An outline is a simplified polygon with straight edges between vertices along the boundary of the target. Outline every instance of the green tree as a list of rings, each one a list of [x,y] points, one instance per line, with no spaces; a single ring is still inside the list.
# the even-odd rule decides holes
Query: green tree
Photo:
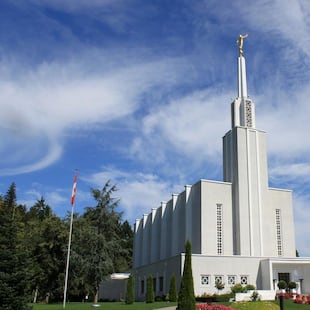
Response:
[[[112,273],[116,270],[116,263],[120,254],[126,252],[126,249],[122,248],[121,229],[121,213],[115,210],[120,200],[113,197],[114,193],[117,189],[115,185],[111,185],[109,180],[104,186],[102,190],[96,189],[91,190],[93,196],[97,204],[95,207],[87,207],[83,216],[84,220],[83,231],[85,235],[79,236],[83,241],[83,247],[79,246],[82,240],[74,239],[78,246],[74,245],[72,247],[78,256],[83,270],[85,283],[91,290],[94,297],[94,303],[98,302],[99,285],[105,277]]]
[[[130,273],[130,275],[127,282],[126,296],[125,303],[128,304],[133,304],[134,302],[134,282],[133,277]]]
[[[23,249],[23,233],[20,229],[20,218],[17,214],[18,209],[16,202],[16,188],[15,183],[12,183],[3,199],[1,199],[0,210],[0,300],[1,310],[23,310],[31,308],[27,304],[29,301],[29,292],[27,289],[27,280],[28,280],[26,267],[27,263],[27,258]]]
[[[52,210],[50,206],[46,204],[45,200],[42,196],[29,210],[27,214],[28,221],[29,220],[42,221],[47,218],[53,215],[53,214]]]
[[[133,246],[133,235],[134,237],[133,231],[128,221],[126,220],[119,228],[120,232],[119,235],[121,246],[120,245],[120,250],[114,262],[115,266],[115,271],[118,272],[123,272],[127,270],[132,268]]]
[[[67,228],[64,222],[52,212],[51,208],[46,204],[44,199],[42,196],[30,209],[27,215],[27,232],[28,250],[30,253],[32,262],[29,268],[29,272],[31,276],[31,286],[33,293],[33,303],[38,300],[43,300],[47,303],[51,300],[60,300],[63,293],[63,289],[65,262],[67,235]]]
[[[177,309],[182,310],[195,310],[195,299],[193,281],[192,271],[191,258],[192,253],[191,252],[191,245],[190,241],[187,241],[185,247],[185,257],[183,273],[181,281],[181,285],[178,298],[178,305]]]
[[[176,302],[177,300],[177,295],[176,282],[176,278],[174,274],[173,274],[170,279],[169,294],[169,301],[172,302]]]
[[[153,303],[155,300],[154,292],[153,281],[153,277],[150,275],[147,279],[146,297],[146,303]]]

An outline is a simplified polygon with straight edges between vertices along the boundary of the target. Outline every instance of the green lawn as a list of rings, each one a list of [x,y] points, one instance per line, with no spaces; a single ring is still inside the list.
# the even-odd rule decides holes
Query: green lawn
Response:
[[[294,302],[290,300],[289,301],[285,301],[284,304],[285,310],[302,310],[306,309],[310,310],[310,305],[305,305],[292,303]]]
[[[65,310],[90,310],[92,309],[105,310],[152,310],[166,307],[175,306],[177,303],[157,302],[149,304],[142,302],[137,302],[131,305],[127,305],[123,303],[119,302],[108,302],[106,303],[100,303],[101,306],[97,308],[96,307],[92,307],[92,303],[67,303]],[[263,310],[268,309],[273,310],[272,306],[267,306],[262,302],[252,302],[248,303],[243,303],[234,307],[238,310]],[[63,304],[52,304],[48,305],[42,304],[33,304],[33,310],[63,310]],[[305,305],[295,304],[291,301],[285,301],[285,310],[310,310],[310,305]],[[269,302],[273,305],[278,305],[278,302]],[[274,309],[280,309],[279,306]],[[228,305],[230,303],[222,303]],[[232,303],[231,306],[235,306]]]
[[[259,302],[252,302],[248,303],[240,303],[240,305],[235,307],[238,310],[256,310],[273,309],[271,305],[269,306],[266,304],[264,305]],[[292,303],[294,302],[290,300],[285,300],[284,303],[284,309],[287,310],[306,310],[304,309],[310,310],[310,305],[305,305]],[[270,302],[270,304],[278,306],[275,309],[280,309],[279,304],[279,302]],[[230,306],[234,307],[233,303],[232,305],[231,303]]]
[[[175,303],[161,302],[157,302],[148,304],[144,302],[137,302],[131,305],[127,305],[123,303],[119,302],[107,302],[103,303],[99,303],[101,307],[92,307],[92,303],[67,303],[65,309],[68,310],[89,310],[94,309],[103,310],[107,309],[108,310],[150,310],[162,308],[167,307],[174,306],[177,304]],[[42,304],[33,304],[33,310],[63,310],[63,304],[52,304],[48,305]]]

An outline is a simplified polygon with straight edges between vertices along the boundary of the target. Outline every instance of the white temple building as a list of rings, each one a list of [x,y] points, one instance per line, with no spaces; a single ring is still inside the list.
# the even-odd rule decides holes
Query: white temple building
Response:
[[[232,127],[223,138],[223,182],[213,181],[203,179],[192,185],[186,185],[184,191],[178,194],[173,194],[169,202],[161,202],[160,207],[152,209],[150,213],[135,221],[134,234],[134,260],[133,273],[135,280],[135,292],[137,300],[144,300],[146,292],[146,280],[149,275],[153,276],[156,296],[168,294],[170,278],[174,273],[179,287],[185,257],[184,250],[185,241],[189,240],[192,245],[192,265],[195,295],[218,293],[215,287],[216,280],[226,284],[223,292],[230,291],[230,287],[237,283],[255,285],[258,290],[274,290],[279,280],[296,281],[300,293],[310,293],[310,258],[296,258],[296,253],[292,196],[292,190],[273,188],[268,187],[268,175],[266,141],[266,132],[255,127],[255,106],[247,92],[246,65],[242,50],[242,43],[239,42],[238,73],[238,96],[231,104]]]

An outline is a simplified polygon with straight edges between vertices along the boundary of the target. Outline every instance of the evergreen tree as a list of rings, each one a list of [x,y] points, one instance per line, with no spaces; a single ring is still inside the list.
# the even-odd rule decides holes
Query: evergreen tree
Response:
[[[153,303],[155,300],[154,292],[153,281],[153,277],[150,275],[147,279],[147,284],[146,299],[146,303]]]
[[[121,244],[120,249],[120,250],[117,257],[115,257],[115,262],[114,260],[115,268],[115,272],[123,272],[132,268],[133,246],[133,235],[134,237],[133,231],[128,221],[123,222],[120,227],[120,231],[119,235]]]
[[[178,301],[178,305],[177,309],[182,310],[195,310],[195,299],[193,281],[192,271],[191,260],[191,243],[187,240],[185,247],[185,257],[183,273],[181,281],[181,285],[179,293]]]
[[[83,270],[85,283],[90,287],[94,296],[94,303],[98,302],[99,285],[105,277],[114,272],[117,268],[117,264],[120,253],[125,253],[127,250],[122,247],[121,228],[121,213],[116,211],[119,202],[120,201],[112,196],[117,189],[115,185],[111,185],[109,180],[104,186],[102,190],[96,189],[92,189],[92,194],[97,203],[96,207],[88,207],[83,217],[84,221],[83,230],[83,234],[80,234],[74,239],[75,243],[83,244],[83,247],[78,247],[74,249],[75,245],[72,245],[72,248],[80,258],[80,262]]]
[[[127,282],[126,299],[126,301],[125,299],[126,304],[133,304],[134,302],[134,282],[133,277],[134,276],[130,275]]]
[[[50,301],[60,300],[63,294],[64,272],[65,268],[66,246],[68,231],[64,221],[62,220],[53,213],[51,207],[46,204],[42,196],[30,209],[27,215],[27,232],[28,250],[31,256],[31,265],[29,269],[29,273],[31,277],[30,285],[33,292],[33,300],[34,304],[38,300],[48,303]]]
[[[23,310],[31,308],[27,304],[29,301],[29,293],[27,290],[27,271],[26,267],[27,259],[23,250],[22,242],[23,234],[20,230],[19,232],[20,224],[16,219],[20,217],[16,215],[17,206],[16,203],[16,187],[14,182],[10,187],[7,193],[1,202],[0,207],[0,304],[1,310]]]
[[[169,301],[172,302],[176,302],[177,300],[177,295],[176,282],[176,278],[174,274],[173,274],[170,279],[169,294]]]

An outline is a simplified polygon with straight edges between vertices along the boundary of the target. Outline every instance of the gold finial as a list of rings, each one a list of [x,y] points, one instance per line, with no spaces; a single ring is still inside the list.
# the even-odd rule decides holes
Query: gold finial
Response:
[[[243,44],[243,40],[248,37],[248,34],[242,35],[240,34],[238,39],[237,41],[239,48],[239,56],[242,56],[243,54],[243,49],[242,51]]]

